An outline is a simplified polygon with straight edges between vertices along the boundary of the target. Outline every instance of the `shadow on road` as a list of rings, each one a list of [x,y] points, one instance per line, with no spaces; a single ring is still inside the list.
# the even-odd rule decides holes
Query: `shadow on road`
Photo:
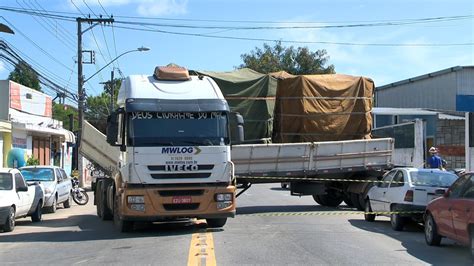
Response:
[[[440,264],[447,265],[473,265],[468,248],[461,246],[450,240],[443,238],[441,247],[428,246],[425,242],[424,235],[424,228],[422,225],[414,223],[410,223],[405,227],[404,231],[398,232],[393,230],[389,221],[382,221],[368,222],[364,220],[349,219],[349,221],[353,226],[366,231],[383,234],[399,241],[409,254],[429,264],[440,265]],[[457,258],[454,262],[452,258]]]
[[[268,213],[274,213],[272,212],[278,213],[311,212],[319,212],[317,211],[324,212],[333,211],[338,212],[340,211],[345,212],[349,212],[356,211],[356,209],[345,206],[340,206],[336,208],[328,207],[317,205],[272,205],[270,206],[246,206],[237,208],[237,215],[249,214]]]
[[[133,232],[127,233],[120,233],[114,226],[113,221],[103,221],[94,215],[77,215],[64,219],[51,219],[32,224],[30,221],[24,220],[17,223],[18,227],[11,233],[0,233],[0,243],[27,242],[63,242],[86,241],[150,237],[189,235],[195,233],[204,231],[213,232],[219,232],[223,230],[219,229],[207,229],[207,224],[203,222],[187,220],[173,222],[159,223],[136,223]],[[28,231],[19,232],[22,224],[29,226],[41,227],[45,228],[40,232],[32,232],[31,228],[25,229]],[[53,230],[56,229],[61,228],[60,230]]]

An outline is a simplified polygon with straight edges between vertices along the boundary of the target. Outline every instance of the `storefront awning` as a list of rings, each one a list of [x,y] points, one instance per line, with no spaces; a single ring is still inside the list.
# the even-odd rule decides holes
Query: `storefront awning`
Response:
[[[64,137],[64,140],[67,142],[75,143],[75,138],[74,133],[65,129],[61,128],[58,129],[46,127],[38,125],[30,124],[26,124],[13,122],[12,124],[12,128],[18,130],[22,130],[32,132],[42,133],[43,134],[59,136]]]
[[[0,120],[0,132],[7,132],[7,133],[11,132],[11,123],[7,121]]]

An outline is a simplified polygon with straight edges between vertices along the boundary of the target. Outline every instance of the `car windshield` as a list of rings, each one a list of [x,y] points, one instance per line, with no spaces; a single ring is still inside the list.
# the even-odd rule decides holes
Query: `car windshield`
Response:
[[[227,120],[226,113],[222,112],[173,113],[151,112],[134,112],[129,114],[129,128],[128,141],[131,146],[181,146],[198,145],[203,146],[224,145],[229,143]]]
[[[442,187],[446,188],[451,186],[454,181],[459,177],[451,173],[438,171],[414,171],[410,173],[411,182],[415,185],[419,186]]]
[[[8,173],[0,173],[0,190],[11,190],[13,186],[12,175]]]
[[[53,169],[49,168],[26,168],[20,170],[26,181],[54,181],[54,176]]]

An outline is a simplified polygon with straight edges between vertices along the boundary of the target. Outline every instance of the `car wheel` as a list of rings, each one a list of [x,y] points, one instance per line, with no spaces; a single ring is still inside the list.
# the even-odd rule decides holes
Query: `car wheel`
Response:
[[[52,206],[50,207],[49,208],[49,212],[51,213],[55,213],[57,210],[57,199],[58,198],[54,197]]]
[[[15,226],[15,209],[14,207],[10,207],[10,208],[7,219],[3,227],[3,231],[6,232],[10,232],[14,230]]]
[[[428,213],[425,222],[425,226],[424,230],[425,234],[425,240],[428,245],[433,246],[439,246],[441,241],[441,237],[438,233],[436,224],[432,215]],[[471,233],[471,254],[472,252],[472,241],[473,243],[472,236],[473,236]]]
[[[402,231],[404,227],[405,223],[405,221],[404,217],[401,217],[401,215],[397,213],[393,213],[390,215],[390,219],[391,225],[393,230],[398,231]]]
[[[71,192],[70,192],[68,197],[67,199],[63,204],[64,208],[70,208],[71,206]]]
[[[40,222],[42,219],[42,211],[41,204],[42,206],[42,201],[39,201],[35,210],[35,211],[31,216],[32,222]]]
[[[470,246],[471,254],[471,258],[474,259],[474,229],[471,225],[470,233],[469,231],[470,235]]]
[[[376,215],[371,213],[372,211],[370,204],[369,198],[368,200],[367,198],[365,205],[365,211],[364,215],[365,221],[372,222],[376,219],[375,218]]]

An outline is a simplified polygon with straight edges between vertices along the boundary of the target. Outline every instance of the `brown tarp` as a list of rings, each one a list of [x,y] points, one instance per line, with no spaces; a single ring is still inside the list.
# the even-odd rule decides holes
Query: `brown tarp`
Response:
[[[371,115],[374,82],[368,78],[337,74],[327,75],[307,75],[288,77],[278,81],[275,110],[275,117],[273,137],[273,141],[281,143],[348,140],[370,138],[372,120]]]

